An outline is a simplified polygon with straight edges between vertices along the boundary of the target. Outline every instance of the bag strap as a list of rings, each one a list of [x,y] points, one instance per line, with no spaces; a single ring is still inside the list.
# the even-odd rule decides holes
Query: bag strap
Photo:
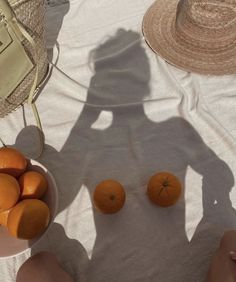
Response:
[[[37,108],[34,100],[33,100],[35,92],[36,91],[38,78],[39,68],[37,61],[36,59],[35,62],[36,66],[35,73],[35,77],[29,94],[27,102],[31,107],[35,118],[36,124],[38,128],[40,143],[40,149],[37,158],[40,157],[43,151],[44,147],[44,136],[41,122]],[[35,53],[35,57],[37,58],[36,47],[35,41],[34,40],[28,32],[23,28],[21,24],[17,21],[17,24],[20,30],[23,35],[28,41],[31,45],[32,46]]]

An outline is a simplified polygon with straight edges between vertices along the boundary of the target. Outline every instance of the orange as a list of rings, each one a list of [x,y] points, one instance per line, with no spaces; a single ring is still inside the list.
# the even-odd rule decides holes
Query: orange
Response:
[[[6,147],[2,147],[1,149],[0,147],[0,173],[6,173],[16,177],[20,176],[26,169],[27,165],[27,161],[25,157],[17,150],[13,148]]]
[[[94,200],[94,204],[97,209],[104,213],[115,213],[119,211],[123,206],[125,202],[125,191],[122,185],[118,182],[114,180],[104,180],[97,185],[94,192],[93,198]]]
[[[35,171],[28,171],[26,172],[20,176],[19,181],[20,186],[21,190],[21,198],[23,199],[27,199],[33,198],[38,199],[42,197],[45,193],[47,189],[48,185],[46,178],[40,173]]]
[[[36,199],[27,199],[20,202],[15,206],[11,210],[8,217],[7,226],[10,233],[12,236],[22,239],[27,239],[29,240],[34,238],[39,235],[45,230],[49,223],[50,217],[50,212],[48,207],[45,203],[40,200]]]
[[[7,222],[9,213],[11,209],[10,209],[0,212],[0,224],[4,226],[7,226]]]
[[[0,211],[6,210],[9,209],[14,206],[17,202],[19,198],[20,194],[20,188],[18,183],[16,179],[12,176],[7,174],[1,173],[0,174]]]
[[[149,181],[147,189],[147,193],[151,201],[156,204],[162,207],[167,207],[175,204],[179,198],[181,194],[181,190],[182,190],[180,182],[176,176],[168,172],[161,172],[152,176]]]

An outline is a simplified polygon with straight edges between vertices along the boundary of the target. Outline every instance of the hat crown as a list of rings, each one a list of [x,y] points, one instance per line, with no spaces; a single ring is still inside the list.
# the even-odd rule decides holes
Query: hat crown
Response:
[[[219,29],[220,28],[226,28],[236,24],[236,0],[227,0],[229,1],[223,0],[187,0],[185,8],[186,8],[186,13],[190,19],[196,24],[202,27],[209,28]]]
[[[179,39],[180,40],[199,48],[207,50],[216,50],[228,48],[233,44],[235,44],[236,38],[236,0],[181,0],[178,5],[176,21],[176,34]]]
[[[219,75],[226,74],[236,74],[236,0],[156,0],[145,14],[143,22],[143,33],[148,44],[155,52],[172,65],[188,71],[193,71],[198,73]]]

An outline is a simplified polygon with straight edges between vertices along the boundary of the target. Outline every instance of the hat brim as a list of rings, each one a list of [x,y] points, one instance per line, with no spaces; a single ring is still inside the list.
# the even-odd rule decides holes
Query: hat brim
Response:
[[[144,15],[142,27],[145,40],[154,52],[161,56],[164,60],[177,67],[184,70],[205,74],[219,75],[230,74],[236,74],[236,43],[228,48],[223,50],[216,51],[204,50],[182,41],[177,37],[176,32],[175,25],[178,2],[178,0],[156,0]]]

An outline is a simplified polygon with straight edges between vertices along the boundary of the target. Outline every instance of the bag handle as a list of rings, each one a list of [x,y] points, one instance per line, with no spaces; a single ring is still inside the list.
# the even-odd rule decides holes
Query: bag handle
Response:
[[[44,147],[44,136],[41,122],[37,108],[34,100],[33,100],[35,92],[36,92],[38,78],[39,68],[37,61],[38,60],[35,60],[36,68],[35,73],[35,77],[29,94],[27,102],[31,107],[35,118],[36,124],[38,128],[40,143],[40,149],[37,157],[38,159],[41,155],[43,151]],[[17,24],[20,30],[23,35],[29,42],[33,48],[33,49],[35,53],[35,57],[37,57],[36,49],[36,45],[34,40],[31,36],[22,26],[18,21]]]

